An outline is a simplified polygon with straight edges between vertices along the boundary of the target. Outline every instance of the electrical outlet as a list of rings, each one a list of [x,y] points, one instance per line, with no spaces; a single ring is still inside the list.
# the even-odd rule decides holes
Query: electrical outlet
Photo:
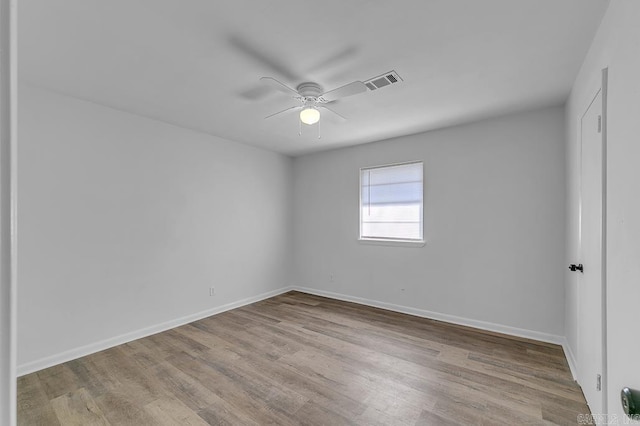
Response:
[[[215,288],[214,287],[210,287],[209,290],[209,296],[214,296],[215,292]]]

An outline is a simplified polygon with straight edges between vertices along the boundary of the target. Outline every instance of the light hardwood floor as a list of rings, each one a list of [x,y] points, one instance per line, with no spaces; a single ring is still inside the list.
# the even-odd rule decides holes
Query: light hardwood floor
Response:
[[[362,425],[545,424],[576,424],[577,414],[589,412],[579,386],[572,380],[562,349],[555,345],[515,338],[296,292],[294,291],[18,378],[18,417],[20,425],[290,425],[295,424],[326,425],[358,424]]]

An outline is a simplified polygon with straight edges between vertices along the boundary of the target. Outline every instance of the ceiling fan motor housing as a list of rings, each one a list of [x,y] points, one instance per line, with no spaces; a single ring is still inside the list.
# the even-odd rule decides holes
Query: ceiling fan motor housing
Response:
[[[310,82],[305,82],[298,85],[296,89],[300,95],[306,98],[316,98],[323,93],[322,87],[316,83]]]

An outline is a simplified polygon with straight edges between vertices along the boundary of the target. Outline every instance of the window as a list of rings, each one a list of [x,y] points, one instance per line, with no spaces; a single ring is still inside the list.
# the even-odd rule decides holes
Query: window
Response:
[[[377,240],[423,242],[423,162],[418,162],[366,168],[360,169],[360,240]]]

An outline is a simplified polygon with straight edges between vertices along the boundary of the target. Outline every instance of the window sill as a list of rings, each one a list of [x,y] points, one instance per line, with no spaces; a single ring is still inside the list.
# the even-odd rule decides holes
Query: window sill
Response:
[[[388,246],[403,247],[412,247],[417,248],[424,247],[427,243],[423,240],[397,240],[383,239],[365,238],[361,238],[357,241],[361,244],[372,245]]]

